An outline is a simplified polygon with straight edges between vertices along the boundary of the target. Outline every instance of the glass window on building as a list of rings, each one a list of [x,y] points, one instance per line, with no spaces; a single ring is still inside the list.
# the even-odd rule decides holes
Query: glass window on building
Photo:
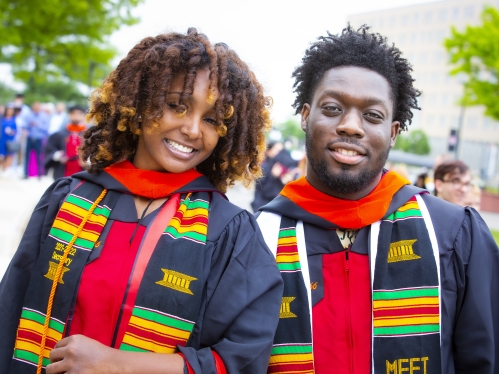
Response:
[[[401,19],[401,23],[403,26],[407,26],[409,22],[410,16],[409,18],[409,14],[404,14]]]
[[[396,18],[395,16],[391,16],[388,21],[388,26],[391,27],[391,28],[396,26]]]
[[[448,14],[448,10],[446,9],[441,9],[438,14],[438,17],[439,21],[447,21]]]
[[[439,84],[440,82],[440,74],[437,72],[433,72],[431,76],[431,80],[432,84]]]
[[[426,116],[425,127],[431,128],[435,127],[435,116],[433,115],[428,115]]]
[[[469,19],[474,17],[475,13],[475,6],[473,5],[469,5],[464,8],[464,14],[465,18]]]
[[[418,13],[414,13],[413,18],[413,25],[417,25],[419,24],[420,14]]]
[[[490,117],[485,117],[483,122],[483,126],[484,130],[491,130],[492,128],[492,121]]]
[[[444,107],[449,105],[449,95],[445,93],[443,95],[442,93],[441,100],[441,105],[444,106]]]
[[[453,20],[455,20],[459,19],[460,14],[460,10],[459,7],[455,7],[454,9],[453,7]]]
[[[419,62],[422,66],[423,65],[427,63],[427,54],[426,52],[422,52],[423,53],[420,53],[419,58]]]
[[[411,38],[411,42],[412,44],[416,44],[417,42],[418,35],[415,31],[413,34],[412,32]]]
[[[431,23],[433,19],[433,12],[431,11],[427,11],[426,13],[425,11],[424,18],[424,23],[429,24],[427,23]]]

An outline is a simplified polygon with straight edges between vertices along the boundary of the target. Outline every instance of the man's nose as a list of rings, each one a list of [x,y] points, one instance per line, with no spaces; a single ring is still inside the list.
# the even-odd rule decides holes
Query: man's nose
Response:
[[[338,135],[344,135],[352,137],[362,138],[364,135],[363,120],[362,113],[356,112],[357,111],[352,111],[345,114],[340,120],[340,122],[337,127],[337,131]]]

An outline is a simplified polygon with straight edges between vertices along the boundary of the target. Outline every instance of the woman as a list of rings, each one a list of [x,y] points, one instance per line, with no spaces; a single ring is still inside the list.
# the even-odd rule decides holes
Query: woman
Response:
[[[251,215],[229,203],[222,193],[236,180],[248,180],[260,174],[259,164],[264,148],[264,130],[268,129],[270,99],[264,96],[262,88],[244,62],[224,44],[211,45],[204,35],[191,28],[186,35],[171,33],[145,39],[135,46],[92,96],[88,120],[96,124],[86,132],[80,151],[82,159],[89,163],[88,171],[55,182],[38,204],[15,256],[0,286],[0,317],[5,327],[0,333],[0,373],[35,373],[38,367],[46,366],[46,373],[265,373],[278,318],[282,292],[280,276]]]
[[[1,120],[0,150],[0,155],[3,159],[1,162],[2,170],[4,171],[9,168],[12,164],[13,156],[15,152],[15,148],[16,144],[14,140],[17,132],[16,119],[14,113],[14,108],[13,104],[8,104],[6,108],[4,116]]]

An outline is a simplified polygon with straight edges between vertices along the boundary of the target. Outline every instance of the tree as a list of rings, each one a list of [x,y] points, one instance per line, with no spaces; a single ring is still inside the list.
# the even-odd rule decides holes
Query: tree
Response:
[[[452,27],[452,35],[443,42],[450,56],[450,63],[455,66],[451,71],[451,75],[465,74],[467,78],[464,88],[464,94],[461,103],[466,106],[473,105],[485,105],[487,115],[499,121],[499,102],[497,98],[499,94],[499,45],[497,41],[499,37],[499,13],[497,9],[490,7],[485,7],[481,15],[481,24],[477,26],[467,26],[463,32],[459,32],[456,28]]]
[[[53,103],[61,101],[71,105],[77,104],[83,106],[87,106],[87,99],[86,95],[83,95],[76,85],[70,82],[58,80],[49,80],[51,81],[40,82],[33,86],[27,85],[26,90],[25,101],[28,105],[35,101],[44,102],[53,102]]]
[[[293,138],[299,142],[304,143],[305,139],[305,133],[302,129],[298,121],[292,118],[288,119],[288,120],[277,125],[276,128],[281,132],[284,139]]]
[[[429,143],[428,138],[425,132],[421,130],[412,130],[407,135],[403,134],[400,134],[397,139],[394,148],[405,152],[420,155],[425,155],[429,154],[431,150]]]
[[[131,13],[131,9],[143,0],[29,0],[0,0],[0,61],[10,63],[15,77],[33,87],[42,82],[64,78],[85,84],[90,87],[96,85],[109,72],[111,60],[116,56],[117,52],[109,43],[109,36],[123,25],[132,25],[138,21]]]

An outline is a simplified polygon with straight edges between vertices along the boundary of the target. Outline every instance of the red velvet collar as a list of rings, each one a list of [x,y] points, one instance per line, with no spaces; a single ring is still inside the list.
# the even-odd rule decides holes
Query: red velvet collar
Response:
[[[132,194],[154,199],[168,196],[173,192],[177,190],[203,175],[198,172],[194,168],[182,173],[177,173],[161,172],[136,168],[130,161],[124,161],[105,168],[104,171],[113,177],[129,190]]]
[[[304,176],[296,181],[288,183],[280,193],[286,197],[305,210],[330,222],[342,228],[349,229],[358,229],[371,224],[381,219],[387,211],[393,196],[402,186],[411,183],[393,171],[389,171],[383,175],[380,182],[372,192],[367,196],[359,200],[348,200],[336,198],[321,192],[310,185]]]

